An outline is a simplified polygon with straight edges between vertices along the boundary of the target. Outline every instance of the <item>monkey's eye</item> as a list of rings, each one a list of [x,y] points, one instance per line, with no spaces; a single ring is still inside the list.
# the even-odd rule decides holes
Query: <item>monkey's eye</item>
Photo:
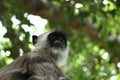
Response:
[[[50,37],[53,39],[56,39],[56,36],[54,35]]]

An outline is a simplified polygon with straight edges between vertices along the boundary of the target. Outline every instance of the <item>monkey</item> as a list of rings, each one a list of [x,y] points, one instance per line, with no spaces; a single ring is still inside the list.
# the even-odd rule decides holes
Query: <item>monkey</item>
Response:
[[[52,31],[44,33],[38,36],[33,35],[35,36],[32,37],[33,39],[32,43],[33,41],[34,49],[30,52],[27,53],[29,54],[24,54],[24,55],[19,57],[16,59],[11,63],[1,69],[0,70],[0,80],[70,80],[69,78],[64,75],[60,68],[61,65],[63,65],[63,63],[66,63],[68,55],[69,49],[67,42],[66,36],[65,35],[62,31],[52,30]]]

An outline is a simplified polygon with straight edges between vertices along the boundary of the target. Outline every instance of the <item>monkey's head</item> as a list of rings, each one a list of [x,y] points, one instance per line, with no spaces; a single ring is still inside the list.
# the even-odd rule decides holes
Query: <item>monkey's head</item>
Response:
[[[66,37],[64,33],[59,31],[54,31],[49,34],[48,35],[47,39],[49,43],[50,46],[55,48],[56,49],[65,49],[67,46],[67,42]]]
[[[33,43],[35,46],[34,50],[39,51],[40,50],[45,51],[45,53],[52,56],[57,62],[58,63],[62,62],[62,64],[64,60],[66,63],[67,55],[68,57],[68,53],[69,49],[68,51],[67,41],[66,37],[64,33],[60,31],[53,30],[53,31],[48,32],[43,34],[39,36],[33,36]]]

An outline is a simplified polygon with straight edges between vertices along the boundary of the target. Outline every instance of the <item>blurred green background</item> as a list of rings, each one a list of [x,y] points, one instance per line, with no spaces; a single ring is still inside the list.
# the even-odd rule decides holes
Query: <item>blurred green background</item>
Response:
[[[66,32],[70,49],[69,55],[68,62],[66,65],[64,70],[67,76],[73,80],[120,80],[120,0],[1,0],[0,3],[0,66],[1,68],[6,65],[13,61],[16,58],[31,50],[33,46],[31,40],[31,36],[34,34],[42,33],[54,29],[54,28]]]

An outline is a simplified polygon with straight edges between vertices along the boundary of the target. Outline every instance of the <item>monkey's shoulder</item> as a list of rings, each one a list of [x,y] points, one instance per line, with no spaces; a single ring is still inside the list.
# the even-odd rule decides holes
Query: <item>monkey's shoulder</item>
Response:
[[[45,54],[47,53],[41,52],[32,52],[27,55],[28,62],[33,63],[39,63],[48,62],[52,62],[53,63],[54,62],[53,58],[49,55]]]
[[[24,55],[17,58],[11,63],[7,65],[0,69],[0,72],[4,70],[7,71],[5,70],[9,70],[22,67],[23,66],[26,64],[26,56],[27,54]]]

